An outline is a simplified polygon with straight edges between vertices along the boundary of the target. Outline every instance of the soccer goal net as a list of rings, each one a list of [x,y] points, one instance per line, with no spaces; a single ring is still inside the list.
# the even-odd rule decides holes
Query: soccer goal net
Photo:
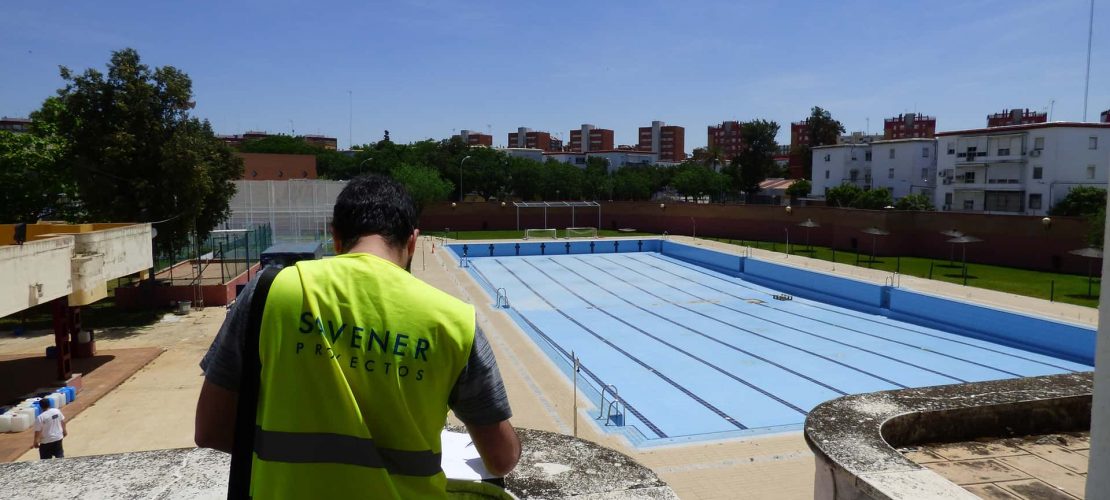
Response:
[[[524,235],[524,239],[539,238],[546,238],[557,239],[557,230],[554,228],[538,229],[530,228],[525,230]]]
[[[565,238],[598,238],[598,231],[596,227],[568,227],[565,231]]]

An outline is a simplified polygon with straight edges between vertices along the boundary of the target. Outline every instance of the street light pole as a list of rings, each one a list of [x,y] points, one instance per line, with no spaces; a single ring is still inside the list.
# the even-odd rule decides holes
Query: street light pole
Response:
[[[463,202],[464,195],[463,186],[463,165],[467,160],[471,158],[470,156],[466,156],[460,160],[460,167],[459,198],[459,203]]]

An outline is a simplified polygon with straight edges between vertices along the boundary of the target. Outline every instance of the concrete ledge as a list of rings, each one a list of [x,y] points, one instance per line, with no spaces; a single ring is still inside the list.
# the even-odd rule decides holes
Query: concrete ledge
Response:
[[[96,498],[143,499],[225,498],[230,455],[211,450],[187,448],[82,457],[53,460],[0,464],[0,491],[10,498]],[[573,499],[678,499],[672,490],[650,470],[625,455],[590,442],[559,434],[529,429],[518,429],[523,448],[520,464],[505,480],[506,489],[521,498]]]
[[[1006,437],[1031,434],[1088,430],[1090,425],[1093,372],[1068,374],[880,392],[842,397],[822,404],[808,414],[805,424],[805,438],[816,457],[815,499],[978,498],[952,482],[904,457],[894,448],[928,442],[952,442],[984,437]]]

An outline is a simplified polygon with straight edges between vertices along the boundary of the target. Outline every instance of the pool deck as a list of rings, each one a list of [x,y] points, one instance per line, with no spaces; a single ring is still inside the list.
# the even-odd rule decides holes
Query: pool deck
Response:
[[[632,447],[624,438],[600,432],[583,410],[592,406],[590,402],[579,399],[578,436],[624,452],[652,469],[682,498],[734,498],[738,495],[754,498],[813,498],[814,459],[800,431],[746,438],[665,446],[643,450]],[[416,276],[474,305],[478,311],[479,321],[494,347],[514,412],[514,425],[570,434],[573,430],[572,387],[567,379],[507,314],[493,308],[489,296],[465,271],[458,268],[453,256],[437,246],[434,254],[430,251],[433,240],[425,237],[422,242],[422,252],[415,256],[412,268]],[[897,284],[904,288],[1081,325],[1097,326],[1097,309],[1088,308],[901,275]],[[882,284],[893,277],[891,273],[751,248],[750,256],[762,260]],[[736,255],[742,255],[747,249],[735,245],[672,235],[669,240]]]

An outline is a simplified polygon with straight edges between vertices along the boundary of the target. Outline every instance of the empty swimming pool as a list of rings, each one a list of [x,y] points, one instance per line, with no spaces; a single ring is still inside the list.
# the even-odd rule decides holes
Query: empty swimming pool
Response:
[[[495,300],[497,289],[504,289],[512,318],[568,373],[571,352],[580,357],[582,388],[595,403],[594,415],[605,429],[623,433],[639,445],[799,429],[808,411],[821,402],[844,395],[874,391],[1091,370],[1084,358],[1015,340],[985,341],[983,332],[953,332],[927,326],[928,317],[916,322],[896,320],[899,300],[910,310],[913,301],[884,287],[812,273],[791,277],[807,282],[762,285],[756,272],[744,272],[758,261],[722,254],[694,255],[703,251],[667,242],[623,240],[627,253],[602,241],[587,249],[586,242],[545,244],[544,248],[525,246],[468,246],[464,263]],[[848,290],[854,286],[875,287],[876,308],[861,300],[856,308]],[[825,279],[839,279],[825,297],[805,286]],[[1089,330],[1061,324],[1067,335],[1083,336]],[[1044,322],[1037,318],[1019,317],[1013,321]],[[784,267],[778,274],[805,272]],[[952,314],[973,314],[954,308]],[[986,318],[969,318],[969,325]],[[795,291],[812,297],[790,296]],[[1039,323],[1028,328],[1044,329]]]

